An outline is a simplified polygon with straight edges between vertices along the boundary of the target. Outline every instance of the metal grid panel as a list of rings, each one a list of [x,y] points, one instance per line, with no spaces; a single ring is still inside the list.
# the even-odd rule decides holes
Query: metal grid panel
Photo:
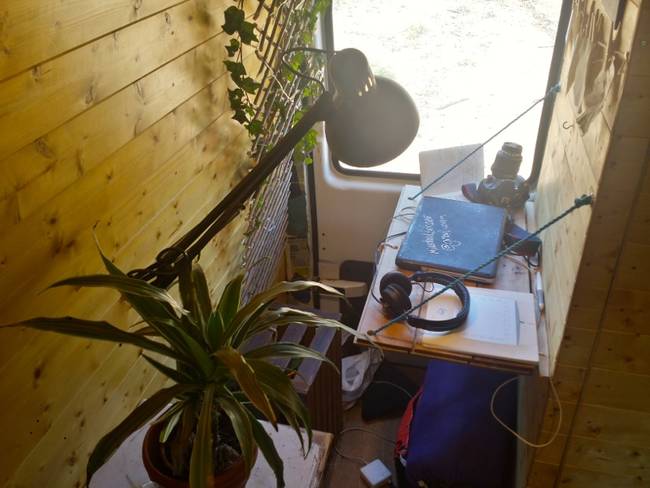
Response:
[[[257,108],[256,118],[263,122],[264,131],[253,143],[253,156],[258,162],[265,150],[272,148],[291,126],[297,110],[301,107],[303,90],[306,80],[295,76],[283,77],[281,55],[283,51],[303,44],[302,33],[307,18],[298,14],[304,9],[313,9],[315,2],[303,0],[262,0],[255,15],[257,19],[265,9],[267,16],[265,24],[258,32],[259,42],[256,53],[261,62],[257,77],[263,85],[256,95],[254,103]],[[244,301],[268,287],[272,281],[284,248],[288,216],[287,211],[292,163],[290,154],[276,169],[257,193],[250,215],[243,266],[247,270],[243,296]],[[312,60],[306,60],[306,70],[312,74],[320,68]]]

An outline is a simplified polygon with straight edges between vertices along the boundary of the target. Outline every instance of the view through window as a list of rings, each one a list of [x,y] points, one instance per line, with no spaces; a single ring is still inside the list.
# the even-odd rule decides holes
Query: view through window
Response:
[[[537,99],[544,95],[562,0],[332,0],[332,10],[335,50],[354,46],[365,53],[375,74],[392,78],[404,86],[414,99],[420,113],[420,127],[417,137],[407,151],[393,161],[371,170],[419,174],[418,152],[483,142]],[[520,173],[526,178],[531,167],[542,104],[536,108],[498,137],[484,149],[485,168],[488,173],[497,151],[506,140],[522,144],[524,159]]]

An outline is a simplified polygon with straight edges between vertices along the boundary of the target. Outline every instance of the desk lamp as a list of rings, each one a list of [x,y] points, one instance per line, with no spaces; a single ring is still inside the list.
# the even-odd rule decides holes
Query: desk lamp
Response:
[[[328,143],[333,153],[339,160],[356,167],[371,167],[387,162],[399,155],[408,147],[416,135],[419,125],[419,118],[414,102],[406,91],[397,83],[384,77],[374,76],[364,54],[357,49],[345,49],[335,53],[329,61],[329,71],[332,89],[324,92],[304,115],[273,148],[268,151],[254,168],[194,227],[170,247],[160,252],[151,266],[130,271],[129,276],[149,281],[160,287],[168,287],[178,274],[178,266],[183,260],[195,258],[214,236],[228,224],[240,211],[245,203],[267,177],[284,159],[316,122],[325,122],[325,132]]]

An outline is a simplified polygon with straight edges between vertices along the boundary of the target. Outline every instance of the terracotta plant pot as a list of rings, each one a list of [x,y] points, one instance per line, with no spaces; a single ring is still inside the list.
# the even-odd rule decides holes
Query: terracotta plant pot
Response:
[[[162,428],[162,424],[154,424],[148,429],[143,442],[142,451],[142,455],[145,468],[151,480],[155,482],[164,488],[189,488],[189,481],[186,479],[178,479],[169,474],[161,453],[161,446],[159,442],[159,435]],[[245,471],[243,459],[240,457],[237,461],[224,471],[215,475],[213,479],[214,481],[212,485],[215,488],[240,488],[244,487],[249,477]]]

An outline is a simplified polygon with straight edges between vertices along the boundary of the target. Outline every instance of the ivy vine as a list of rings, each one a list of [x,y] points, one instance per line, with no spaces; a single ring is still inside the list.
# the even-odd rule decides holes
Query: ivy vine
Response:
[[[255,118],[255,109],[249,95],[254,95],[260,87],[259,83],[247,74],[246,69],[243,63],[242,45],[251,45],[259,40],[255,33],[256,25],[245,20],[245,13],[243,9],[243,2],[239,1],[237,6],[231,6],[224,11],[223,31],[230,35],[234,35],[238,37],[231,37],[226,49],[229,58],[223,62],[229,74],[236,87],[235,89],[228,89],[229,102],[234,114],[232,118],[244,126],[253,138],[262,133],[262,123]]]
[[[226,46],[227,58],[224,63],[235,88],[227,90],[230,106],[234,113],[232,118],[244,126],[253,141],[264,134],[264,125],[256,116],[257,110],[252,100],[262,85],[247,73],[243,60],[243,45],[255,46],[259,41],[256,32],[261,30],[257,24],[247,21],[242,0],[235,0],[236,4],[226,9],[224,13],[224,23],[222,27],[225,33],[232,36]],[[326,8],[330,0],[315,0],[310,8],[305,7],[292,10],[289,15],[288,24],[299,26],[300,30],[297,34],[297,43],[304,45],[310,45],[319,14]],[[317,142],[317,132],[312,128],[294,149],[294,162],[312,163],[311,154]],[[287,62],[295,71],[304,71],[308,64],[304,52],[292,52]],[[316,93],[312,82],[305,82],[298,97],[305,102]],[[284,66],[274,75],[291,83],[296,75]],[[286,100],[278,100],[272,108],[284,118],[287,113]],[[297,110],[292,121],[294,125],[304,114],[304,110]],[[311,62],[318,69],[322,68],[321,59],[315,59]]]

